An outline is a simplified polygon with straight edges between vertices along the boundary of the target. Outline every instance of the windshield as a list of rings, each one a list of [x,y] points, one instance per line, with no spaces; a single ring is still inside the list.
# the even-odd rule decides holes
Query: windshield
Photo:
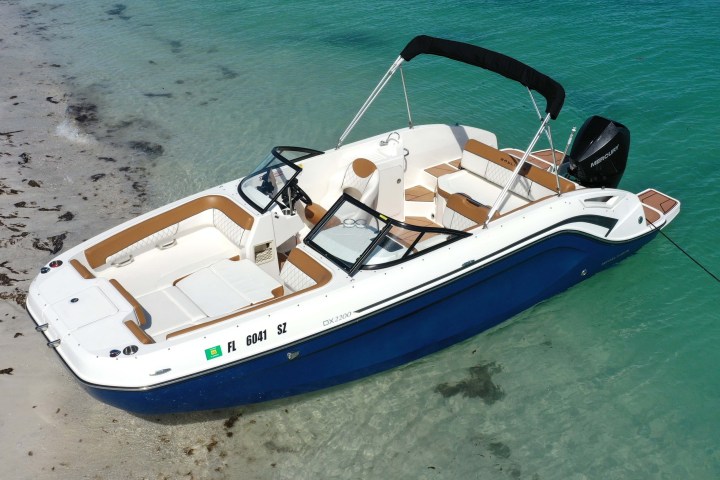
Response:
[[[291,208],[287,194],[288,188],[302,170],[295,163],[301,160],[324,153],[323,152],[307,148],[278,146],[274,148],[256,168],[239,183],[238,193],[248,202],[261,213],[265,213],[276,203],[283,208]]]
[[[435,249],[469,235],[468,233],[444,228],[426,227],[411,225],[389,218],[371,209],[348,194],[344,194],[305,238],[306,243],[351,275],[362,269],[373,269],[389,267]]]

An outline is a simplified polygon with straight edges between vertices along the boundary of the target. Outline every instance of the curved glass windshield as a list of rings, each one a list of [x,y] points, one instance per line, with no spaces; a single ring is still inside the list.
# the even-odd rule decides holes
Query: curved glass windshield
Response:
[[[292,208],[287,194],[288,188],[302,170],[295,163],[310,157],[324,153],[317,150],[299,147],[287,147],[279,146],[274,148],[256,168],[239,183],[238,193],[249,203],[261,213],[266,213],[276,202],[283,208]]]
[[[362,269],[373,269],[389,267],[409,259],[470,235],[469,233],[442,228],[416,226],[395,220],[371,209],[348,194],[343,195],[305,238],[306,243],[351,275]]]

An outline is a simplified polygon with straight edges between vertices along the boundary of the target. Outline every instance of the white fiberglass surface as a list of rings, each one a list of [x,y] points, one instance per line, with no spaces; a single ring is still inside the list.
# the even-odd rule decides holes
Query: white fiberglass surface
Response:
[[[117,279],[130,293],[136,296],[140,296],[170,285],[179,278],[222,258],[229,258],[239,253],[238,247],[230,241],[216,228],[208,226],[177,238],[177,243],[173,246],[164,250],[160,250],[156,248],[137,255],[130,264],[122,267],[109,266],[101,271],[97,272],[98,276]]]

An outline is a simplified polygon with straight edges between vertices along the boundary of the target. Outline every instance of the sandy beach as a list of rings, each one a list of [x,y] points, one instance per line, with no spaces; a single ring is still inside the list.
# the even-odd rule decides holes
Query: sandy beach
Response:
[[[24,308],[27,289],[38,269],[60,251],[145,210],[145,154],[128,155],[128,148],[100,142],[84,132],[84,126],[97,121],[97,107],[73,96],[65,84],[63,65],[47,62],[41,49],[43,30],[32,23],[32,13],[11,2],[0,2],[0,86],[0,372],[0,462],[6,479],[69,478],[116,479],[154,478],[223,478],[228,456],[222,444],[241,423],[241,412],[220,412],[161,419],[139,418],[107,406],[86,395],[36,331]],[[269,462],[252,476],[264,476],[260,471],[271,468]]]

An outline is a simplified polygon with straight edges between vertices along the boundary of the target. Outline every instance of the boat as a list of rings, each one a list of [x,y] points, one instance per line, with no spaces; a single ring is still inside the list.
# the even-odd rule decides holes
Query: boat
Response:
[[[631,136],[624,124],[599,116],[590,116],[562,151],[554,147],[549,126],[562,109],[566,93],[559,83],[516,59],[471,44],[420,35],[406,45],[335,145],[325,150],[288,146],[275,146],[250,174],[145,213],[63,252],[42,267],[28,290],[27,310],[47,342],[78,381],[94,398],[137,414],[158,414],[222,408],[291,396],[347,382],[404,364],[476,335],[625,259],[651,240],[679,214],[680,201],[652,188],[634,194],[617,188],[627,163]],[[421,55],[441,56],[503,76],[527,88],[538,115],[539,127],[526,147],[500,148],[495,133],[478,127],[442,124],[413,125],[408,102],[409,125],[346,144],[347,136],[402,65]],[[544,114],[534,99],[538,94],[546,100]]]

